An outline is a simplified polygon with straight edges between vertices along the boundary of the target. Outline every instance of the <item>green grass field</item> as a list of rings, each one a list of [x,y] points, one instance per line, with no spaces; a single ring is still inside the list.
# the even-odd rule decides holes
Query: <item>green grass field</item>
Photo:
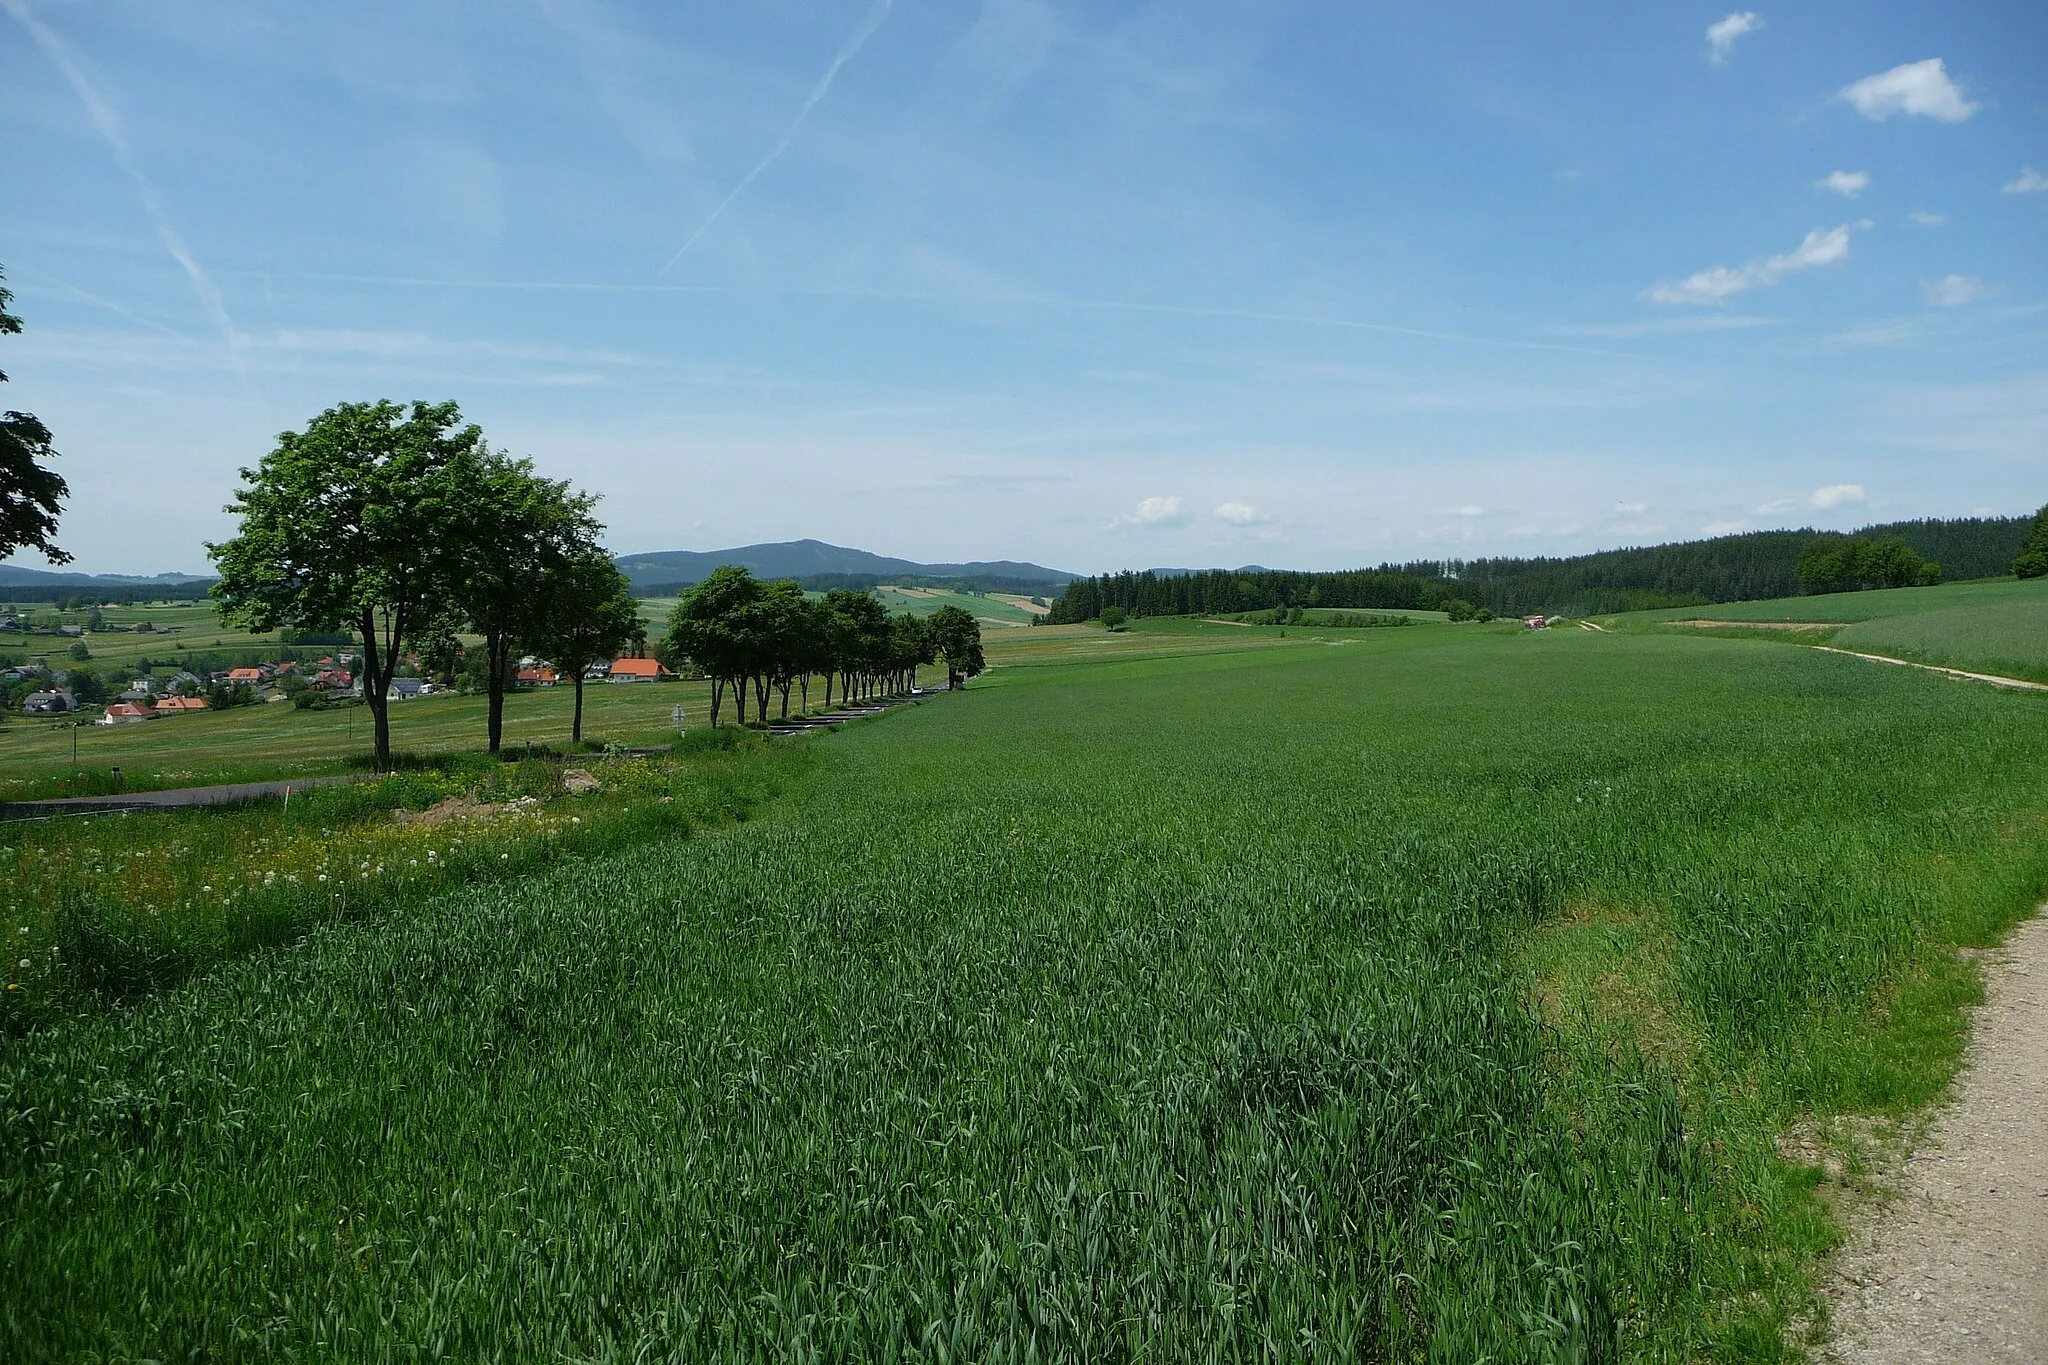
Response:
[[[2048,579],[2024,581],[2005,579],[1918,588],[1835,594],[1638,613],[1602,619],[1606,626],[1625,629],[1668,627],[1695,629],[1682,623],[1701,621],[1734,623],[1734,633],[1753,623],[1759,639],[1767,635],[1794,643],[1829,643],[1837,647],[1960,669],[2048,682]],[[1788,622],[1813,628],[1777,631]],[[1728,635],[1729,626],[1707,628]]]
[[[370,716],[363,706],[303,712],[287,704],[273,703],[165,717],[127,726],[72,725],[61,720],[19,716],[0,729],[0,801],[108,791],[113,767],[122,768],[120,789],[131,791],[332,773],[367,764],[371,747]],[[672,708],[684,704],[687,729],[708,724],[708,683],[674,682],[629,684],[590,683],[585,688],[584,740],[639,745],[673,740]],[[391,703],[393,750],[418,754],[446,754],[483,749],[486,700],[480,696],[445,695]],[[528,744],[568,748],[574,689],[558,686],[511,694],[506,703],[504,743],[519,750]]]
[[[746,823],[439,895],[223,966],[183,987],[0,1045],[0,1358],[990,1359],[1783,1359],[1814,1306],[1810,1267],[1833,1236],[1813,1171],[1783,1163],[1774,1136],[1814,1114],[1899,1114],[1934,1097],[1957,1056],[1975,976],[1952,946],[1987,943],[2048,891],[2048,710],[2039,699],[1760,641],[1482,627],[1314,633],[1151,621],[1129,632],[1040,627],[966,693],[812,741],[806,778]]]

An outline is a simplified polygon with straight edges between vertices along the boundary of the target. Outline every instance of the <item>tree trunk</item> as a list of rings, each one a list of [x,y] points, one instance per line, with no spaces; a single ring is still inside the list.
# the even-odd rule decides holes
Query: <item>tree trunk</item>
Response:
[[[829,669],[824,673],[825,685],[824,705],[826,710],[832,709],[832,699],[835,670]]]
[[[732,679],[732,683],[736,712],[737,723],[743,727],[746,723],[746,679],[742,676]]]
[[[800,705],[803,712],[808,714],[808,688],[810,673],[801,674],[799,682],[801,699]]]
[[[788,720],[790,693],[793,679],[785,678],[777,682],[781,696],[780,719]]]
[[[488,674],[488,716],[487,723],[488,745],[487,752],[494,755],[501,751],[505,690],[505,667],[511,643],[507,634],[500,630],[487,633],[485,642]]]
[[[574,705],[572,725],[572,744],[581,745],[581,727],[583,715],[583,693],[584,679],[582,669],[572,671],[574,690]]]
[[[713,686],[710,704],[710,722],[713,729],[717,727],[724,688],[724,681],[715,677],[711,679]]]
[[[387,671],[379,657],[376,617],[374,611],[364,610],[358,622],[363,641],[362,677],[365,699],[371,710],[373,719],[374,751],[373,766],[377,772],[389,771],[391,766],[391,752],[388,710],[388,679],[380,675]],[[395,638],[392,647],[395,653],[396,645]]]
[[[768,693],[770,684],[766,673],[754,677],[754,682],[757,705],[756,713],[759,720],[765,723],[769,706]]]

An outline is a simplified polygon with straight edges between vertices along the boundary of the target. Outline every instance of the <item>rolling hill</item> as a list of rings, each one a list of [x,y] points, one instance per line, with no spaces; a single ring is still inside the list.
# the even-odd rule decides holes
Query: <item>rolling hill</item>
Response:
[[[635,592],[645,595],[650,588],[682,586],[700,581],[719,565],[740,564],[760,577],[810,579],[839,577],[883,581],[898,579],[983,581],[992,584],[1060,587],[1078,575],[1030,563],[1011,561],[981,561],[965,563],[921,563],[807,539],[708,551],[666,551],[617,556],[617,564],[630,578]]]

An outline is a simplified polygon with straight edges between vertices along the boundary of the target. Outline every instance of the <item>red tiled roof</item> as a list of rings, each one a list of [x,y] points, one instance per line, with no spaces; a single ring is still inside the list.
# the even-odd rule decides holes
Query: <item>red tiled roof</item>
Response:
[[[622,675],[638,677],[658,678],[663,670],[657,660],[650,658],[621,658],[613,661],[610,671],[614,678]]]

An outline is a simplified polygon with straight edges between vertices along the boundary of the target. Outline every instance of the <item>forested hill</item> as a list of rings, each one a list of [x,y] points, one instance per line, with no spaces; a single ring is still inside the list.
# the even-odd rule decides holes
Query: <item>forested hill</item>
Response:
[[[738,564],[762,578],[795,578],[811,586],[847,586],[910,580],[954,581],[999,589],[1030,592],[1053,591],[1076,575],[1031,563],[1010,561],[929,564],[808,540],[759,544],[706,552],[668,551],[618,556],[617,564],[628,576],[636,593],[644,594],[695,584],[721,565]]]
[[[1112,604],[1139,615],[1206,614],[1299,605],[1344,608],[1442,608],[1461,601],[1505,616],[1540,612],[1572,615],[1793,596],[1801,591],[1796,573],[1800,552],[1819,532],[1805,529],[1748,533],[1682,543],[1605,551],[1565,558],[1498,558],[1467,561],[1425,561],[1337,573],[1214,570],[1165,577],[1150,571],[1076,580],[1054,604],[1049,623],[1092,619]],[[2030,522],[2029,517],[1918,520],[1865,526],[1853,534],[1871,540],[1897,535],[1923,557],[1942,565],[1944,580],[1992,577],[2008,572]]]

